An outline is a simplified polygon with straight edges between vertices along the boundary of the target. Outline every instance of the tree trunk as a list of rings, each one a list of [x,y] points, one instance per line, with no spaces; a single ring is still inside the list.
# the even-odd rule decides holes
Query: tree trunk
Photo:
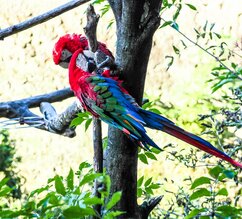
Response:
[[[158,27],[160,22],[159,13],[162,0],[109,0],[109,2],[115,15],[117,31],[117,42],[116,63],[122,70],[122,77],[125,82],[124,86],[140,105],[141,104],[144,87],[146,72],[150,53],[152,45],[152,38],[155,31]],[[111,194],[117,191],[122,191],[122,196],[121,200],[118,204],[117,209],[127,212],[118,218],[144,218],[137,204],[137,171],[138,147],[132,142],[120,131],[109,126],[108,139],[108,145],[105,151],[104,160],[104,164],[108,174],[110,175],[112,184],[111,187]]]

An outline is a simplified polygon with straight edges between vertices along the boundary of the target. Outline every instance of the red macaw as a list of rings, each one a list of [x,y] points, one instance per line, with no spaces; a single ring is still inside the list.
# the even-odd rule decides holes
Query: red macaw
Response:
[[[70,86],[74,93],[81,103],[84,109],[103,121],[121,130],[132,139],[148,149],[148,145],[160,149],[153,140],[149,138],[144,127],[146,127],[163,131],[192,145],[208,153],[224,160],[235,166],[242,168],[242,164],[237,162],[205,140],[176,126],[172,121],[158,114],[145,110],[138,106],[133,97],[122,87],[121,82],[117,77],[112,77],[110,68],[103,68],[100,74],[88,68],[84,69],[80,67],[80,61],[85,56],[87,64],[89,62],[95,65],[95,61],[89,56],[86,57],[88,44],[87,40],[84,36],[75,34],[67,34],[58,40],[53,51],[54,63],[66,67],[69,62],[69,80]],[[99,43],[99,49],[106,55],[113,59],[112,53],[107,48],[105,44]]]

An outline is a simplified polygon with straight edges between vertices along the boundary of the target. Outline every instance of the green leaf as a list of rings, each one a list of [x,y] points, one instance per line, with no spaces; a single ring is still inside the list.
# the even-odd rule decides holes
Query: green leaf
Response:
[[[47,191],[50,187],[48,184],[47,186],[43,187],[40,188],[35,190],[30,193],[29,198],[34,196],[35,194],[39,194],[43,192],[43,191]]]
[[[167,26],[172,24],[174,22],[172,21],[167,21],[163,23],[160,27],[161,28],[163,28]]]
[[[222,172],[223,174],[223,168],[220,166],[216,166],[213,168],[209,169],[209,173],[213,178],[217,179]]]
[[[107,136],[103,138],[102,141],[103,150],[105,150],[108,144],[108,137]]]
[[[6,186],[2,187],[2,188],[0,192],[0,197],[3,197],[10,193],[14,188],[11,188],[7,186]]]
[[[158,109],[154,108],[150,108],[149,111],[151,111],[157,114],[161,114],[161,113]]]
[[[67,185],[70,190],[73,190],[74,188],[74,173],[72,169],[71,168],[67,177]]]
[[[203,28],[204,32],[206,32],[208,22],[207,19]]]
[[[55,177],[55,186],[56,192],[64,196],[66,193],[64,185],[62,181],[62,178],[58,175],[56,176]]]
[[[81,186],[90,182],[92,182],[92,181],[102,175],[99,173],[91,173],[86,175],[85,175],[81,181],[80,182],[79,186]]]
[[[229,217],[230,216],[236,216],[236,218],[241,218],[237,216],[241,216],[242,214],[242,209],[238,209],[234,207],[228,205],[224,205],[222,206],[217,207],[216,211],[220,212],[224,215],[223,216]]]
[[[166,70],[167,72],[172,65],[174,61],[174,57],[172,56],[165,56],[165,59],[169,59],[169,64],[168,62]]]
[[[176,54],[179,55],[180,54],[180,50],[176,47],[173,45],[173,49]]]
[[[154,194],[151,188],[149,187],[145,187],[145,192],[150,195],[153,195]]]
[[[82,162],[79,166],[79,170],[81,171],[86,168],[88,168],[92,165],[86,162]]]
[[[53,192],[53,194],[52,192],[50,196],[49,194],[49,203],[53,205],[59,205],[59,200],[57,196],[56,197],[56,193]]]
[[[216,91],[224,85],[228,83],[230,83],[234,81],[234,79],[228,78],[226,79],[224,79],[220,81],[214,85],[213,85],[212,89],[212,93],[214,93]]]
[[[149,158],[153,160],[157,160],[156,156],[154,154],[150,152],[145,152],[145,155]]]
[[[5,185],[6,185],[9,180],[9,178],[5,178],[1,180],[0,183],[0,189]]]
[[[177,9],[174,15],[173,16],[173,20],[175,21],[178,17],[182,8],[182,6],[183,5],[179,4],[177,5]]]
[[[197,10],[195,6],[190,4],[186,4],[189,8],[196,11]]]
[[[200,213],[205,211],[205,209],[193,209],[185,218],[185,219],[189,219],[193,218],[199,214]]]
[[[85,130],[86,132],[89,127],[92,121],[91,117],[89,120],[88,118],[85,124]]]
[[[148,187],[151,189],[159,189],[160,188],[160,184],[154,183],[153,183]]]
[[[0,217],[3,218],[15,218],[22,215],[25,215],[23,210],[17,211],[5,210],[1,210],[0,213]]]
[[[81,124],[83,124],[81,123],[85,120],[82,118],[76,117],[78,118],[74,118],[71,122],[70,127],[75,127]]]
[[[217,33],[213,32],[214,36],[215,34],[217,38],[220,39],[221,37],[221,35]]]
[[[113,219],[120,215],[124,214],[126,212],[122,211],[111,211],[113,212],[109,212],[103,216],[103,219]]]
[[[34,210],[35,208],[35,202],[33,201],[28,201],[25,205],[24,207],[25,211],[30,212]]]
[[[142,185],[144,178],[144,176],[143,176],[139,178],[137,182],[137,187],[140,187]]]
[[[84,204],[89,205],[94,205],[101,204],[99,205],[103,204],[103,200],[99,199],[101,198],[95,197],[88,197],[83,199]]]
[[[212,23],[210,27],[210,31],[214,28],[215,24],[216,23]]]
[[[199,189],[193,193],[190,197],[190,200],[194,200],[201,197],[207,196],[211,196],[211,192],[209,191],[205,188],[200,188],[202,189]]]
[[[207,177],[202,177],[195,179],[191,186],[191,189],[193,189],[201,185],[206,184],[210,184],[211,179]]]
[[[146,181],[144,184],[145,187],[148,187],[152,181],[152,177],[151,177],[147,180]]]
[[[143,192],[144,191],[140,188],[138,188],[137,191],[137,197],[141,197]]]
[[[146,164],[148,164],[148,161],[146,156],[144,155],[146,154],[139,154],[138,157],[140,160],[141,161]]]
[[[118,191],[120,192],[115,192],[112,196],[110,200],[107,204],[106,206],[106,210],[109,210],[120,201],[122,194],[122,192]]]
[[[85,216],[90,216],[95,215],[95,213],[93,209],[91,208],[81,208],[78,206],[72,206],[64,210],[63,211],[63,215],[64,217],[70,219],[68,218],[72,218],[74,219],[79,218]]]
[[[226,188],[224,188],[220,189],[217,193],[217,195],[228,196],[228,192]]]
[[[107,28],[108,30],[114,23],[114,19],[110,20],[112,21],[109,21]]]
[[[156,154],[160,154],[161,152],[162,151],[156,148],[151,148],[151,151]]]

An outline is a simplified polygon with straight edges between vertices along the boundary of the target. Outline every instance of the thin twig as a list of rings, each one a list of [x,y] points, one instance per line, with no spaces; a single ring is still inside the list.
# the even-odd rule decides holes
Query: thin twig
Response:
[[[20,23],[1,30],[0,31],[0,40],[2,40],[7,37],[11,35],[15,34],[21,31],[25,30],[42,23],[55,17],[61,14],[79,6],[85,3],[91,1],[89,0],[74,0],[67,3],[49,11],[45,13]]]
[[[214,55],[210,52],[204,48],[196,42],[191,39],[188,37],[182,32],[178,29],[177,28],[173,28],[170,24],[170,28],[171,27],[174,29],[179,33],[190,42],[201,49],[202,50],[212,57],[218,62],[219,62],[221,66],[222,66],[232,73],[235,74],[237,73],[235,72],[222,62],[218,57]],[[160,19],[163,20],[165,23],[166,21],[166,20],[162,18]],[[242,80],[242,78],[241,78],[238,76],[239,79]]]

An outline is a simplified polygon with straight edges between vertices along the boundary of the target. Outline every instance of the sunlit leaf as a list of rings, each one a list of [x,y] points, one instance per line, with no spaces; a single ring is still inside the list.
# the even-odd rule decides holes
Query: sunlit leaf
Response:
[[[216,166],[213,168],[209,169],[209,173],[213,178],[217,179],[220,174],[223,173],[223,168],[220,166]]]
[[[64,185],[61,177],[57,175],[56,177],[55,175],[55,186],[56,192],[64,196],[66,193]]]
[[[186,4],[189,8],[196,11],[197,10],[195,6],[191,4]]]
[[[146,154],[139,154],[138,157],[140,160],[142,162],[146,164],[148,164],[148,161],[146,156],[144,155]]]
[[[147,180],[146,181],[144,184],[145,187],[149,186],[152,181],[152,177],[151,177]]]
[[[157,160],[156,156],[152,153],[151,152],[147,152],[145,153],[148,158],[155,160]]]
[[[228,192],[226,188],[224,188],[220,189],[217,193],[217,195],[228,196]]]
[[[174,22],[172,21],[167,21],[163,23],[160,27],[161,28],[163,28],[167,26],[172,24]]]
[[[86,197],[88,198],[84,198],[83,201],[86,205],[90,205],[103,204],[103,202],[100,198],[96,197]]]
[[[95,211],[91,208],[81,208],[78,206],[72,206],[68,208],[63,211],[63,213],[64,217],[69,219],[70,218],[74,219],[75,218],[79,218],[85,216],[90,216],[95,215]]]
[[[89,127],[92,121],[91,117],[90,119],[87,120],[85,124],[85,130],[86,132]]]
[[[199,189],[193,193],[191,194],[190,199],[190,200],[194,200],[201,197],[207,196],[211,196],[211,192],[205,188],[200,188],[202,189]]]
[[[67,177],[67,185],[69,189],[73,190],[74,188],[74,173],[72,169],[71,168]]]
[[[242,216],[242,208],[238,209],[229,205],[225,205],[217,207],[216,211],[217,211],[223,214],[223,216],[231,217],[232,216],[236,216],[236,218],[241,218],[238,216]]]
[[[109,210],[119,202],[121,198],[122,194],[122,192],[118,191],[120,192],[115,192],[112,196],[109,202],[107,203],[106,208],[108,210]]]
[[[196,179],[195,179],[191,186],[191,189],[193,189],[201,185],[206,184],[210,184],[211,180],[210,178],[206,177],[201,177]]]
[[[83,185],[93,181],[95,179],[99,177],[100,176],[102,175],[99,173],[88,173],[90,174],[85,175],[81,181],[80,180],[79,186],[83,186]]]
[[[144,176],[142,176],[138,179],[137,183],[137,187],[140,187],[142,185],[144,178]]]
[[[188,219],[195,218],[195,216],[196,216],[200,213],[205,211],[205,209],[194,209],[183,219]]]

